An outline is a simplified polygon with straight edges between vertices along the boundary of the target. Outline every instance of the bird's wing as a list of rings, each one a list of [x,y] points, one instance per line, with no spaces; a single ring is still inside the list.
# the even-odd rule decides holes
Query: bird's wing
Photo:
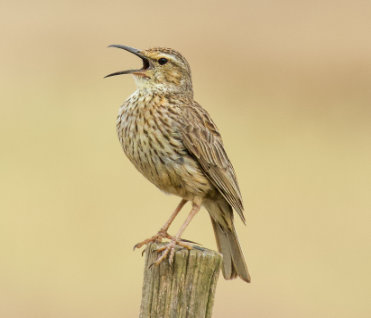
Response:
[[[210,181],[240,216],[243,222],[245,222],[242,199],[234,169],[228,157],[224,148],[221,136],[216,126],[207,111],[195,102],[192,105],[183,107],[185,121],[182,126],[182,136],[183,142],[188,151],[195,157]]]

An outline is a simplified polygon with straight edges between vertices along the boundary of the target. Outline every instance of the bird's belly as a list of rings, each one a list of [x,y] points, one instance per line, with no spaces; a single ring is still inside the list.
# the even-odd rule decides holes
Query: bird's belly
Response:
[[[125,123],[118,126],[118,135],[124,151],[127,156],[137,169],[150,181],[159,188],[165,192],[177,195],[186,199],[191,200],[195,197],[205,197],[213,187],[205,176],[198,164],[188,153],[185,149],[179,137],[174,132],[170,133],[151,124],[152,123],[141,122],[136,119],[133,123],[129,120]]]

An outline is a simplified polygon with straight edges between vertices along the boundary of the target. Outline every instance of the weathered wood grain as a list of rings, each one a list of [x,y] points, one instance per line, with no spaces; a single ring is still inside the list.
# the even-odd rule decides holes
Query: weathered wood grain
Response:
[[[181,248],[177,248],[173,264],[171,266],[166,258],[159,266],[152,265],[159,255],[156,249],[162,244],[152,244],[147,247],[142,295],[142,300],[140,314],[140,318],[210,318],[211,316],[214,299],[215,291],[222,261],[222,256],[217,252],[203,248],[198,248],[189,250]]]

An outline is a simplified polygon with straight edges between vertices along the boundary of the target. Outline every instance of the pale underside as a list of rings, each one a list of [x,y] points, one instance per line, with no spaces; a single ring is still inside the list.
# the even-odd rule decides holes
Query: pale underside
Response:
[[[225,152],[219,132],[207,112],[187,96],[177,95],[174,99],[172,95],[143,93],[138,89],[121,107],[117,120],[117,132],[124,151],[129,159],[144,176],[159,188],[168,193],[174,194],[190,201],[209,199],[214,200],[221,196],[234,208],[244,221],[242,201],[234,170]]]

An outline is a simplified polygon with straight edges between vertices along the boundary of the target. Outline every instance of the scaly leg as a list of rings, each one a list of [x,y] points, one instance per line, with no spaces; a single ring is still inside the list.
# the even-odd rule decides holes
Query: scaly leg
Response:
[[[166,223],[162,226],[158,233],[150,238],[138,243],[134,246],[134,249],[139,248],[152,242],[161,242],[163,238],[173,239],[173,237],[168,234],[167,231],[171,224],[174,220],[178,214],[187,202],[187,200],[183,199],[181,201]]]
[[[172,238],[170,242],[164,246],[158,249],[158,251],[162,251],[162,253],[160,257],[156,260],[155,264],[158,265],[166,258],[169,253],[170,253],[169,258],[170,265],[173,261],[174,256],[175,252],[175,247],[178,245],[189,249],[189,251],[193,247],[189,244],[182,242],[180,238],[186,228],[197,213],[200,209],[200,205],[193,202],[192,207],[192,209],[188,216],[186,220],[181,227],[177,234],[174,238]]]

